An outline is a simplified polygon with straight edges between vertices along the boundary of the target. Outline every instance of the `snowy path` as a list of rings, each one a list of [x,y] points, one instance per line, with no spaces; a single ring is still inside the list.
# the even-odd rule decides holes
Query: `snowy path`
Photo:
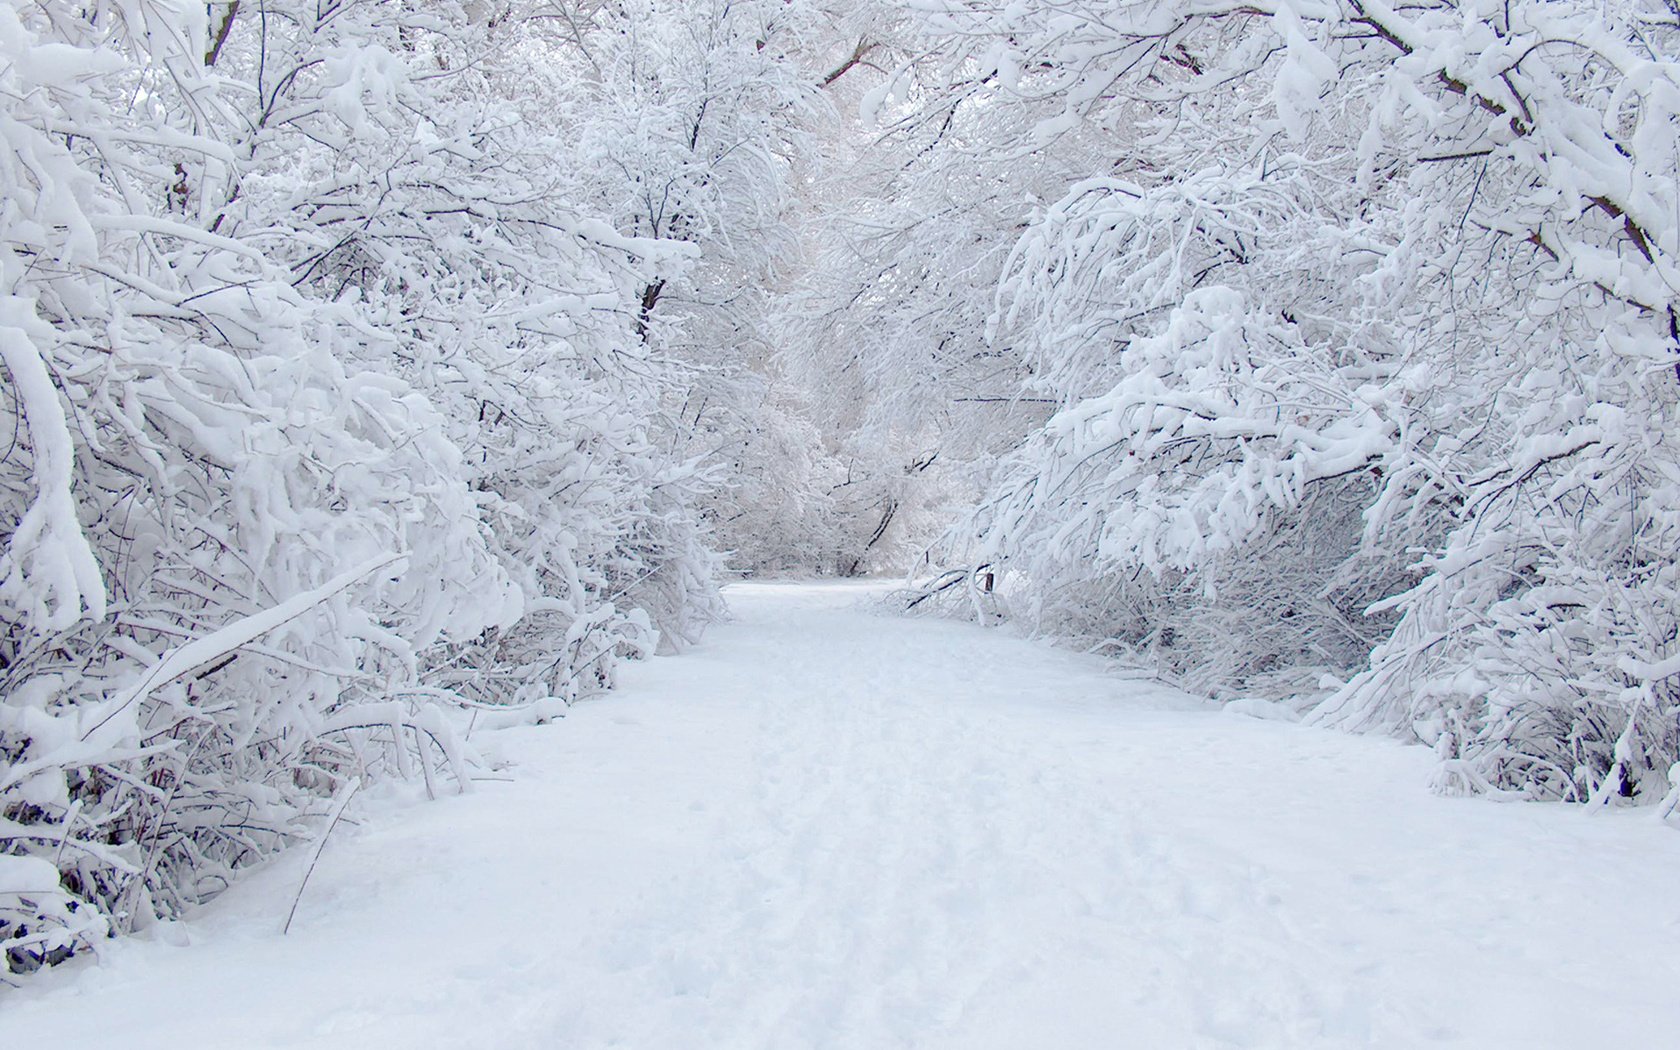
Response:
[[[118,944],[106,964],[57,975],[0,1003],[7,1046],[196,1047],[796,1048],[1565,1047],[1678,1045],[1680,1008],[1680,836],[1640,816],[1430,798],[1422,750],[1209,711],[1177,693],[1118,677],[1102,663],[959,624],[891,619],[855,609],[858,587],[752,585],[730,591],[738,619],[693,653],[633,669],[620,695],[576,708],[563,724],[503,734],[497,746],[519,766],[516,779],[431,805],[376,808],[362,829],[334,834],[288,938],[277,937],[303,858],[284,857],[185,926],[190,948],[152,940]]]

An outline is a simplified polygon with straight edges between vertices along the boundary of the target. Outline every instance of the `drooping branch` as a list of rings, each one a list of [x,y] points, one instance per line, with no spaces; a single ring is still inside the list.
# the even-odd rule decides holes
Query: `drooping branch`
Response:
[[[1507,118],[1512,133],[1520,138],[1532,136],[1538,121],[1532,109],[1512,81],[1509,70],[1500,73],[1499,78],[1509,91],[1518,111],[1514,113],[1509,105],[1472,89],[1468,82],[1445,69],[1436,71],[1436,78],[1447,91],[1465,98],[1488,113]],[[1584,198],[1612,219],[1620,219],[1626,236],[1647,263],[1655,263],[1652,237],[1627,211],[1625,207],[1605,193]],[[1416,49],[1395,29],[1385,24],[1356,0],[1351,4],[1357,16],[1353,21],[1367,26],[1379,37],[1405,55],[1412,55]]]

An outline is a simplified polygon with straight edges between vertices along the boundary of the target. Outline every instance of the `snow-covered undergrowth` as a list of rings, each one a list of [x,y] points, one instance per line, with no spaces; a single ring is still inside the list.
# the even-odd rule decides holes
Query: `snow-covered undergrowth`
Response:
[[[463,784],[468,761],[455,712],[525,708],[531,717],[611,683],[617,660],[690,633],[715,608],[711,558],[695,508],[706,478],[660,443],[655,418],[676,377],[634,336],[635,304],[652,271],[685,265],[681,247],[625,236],[553,199],[544,170],[563,154],[556,130],[518,119],[509,94],[556,72],[516,63],[526,29],[451,5],[273,0],[265,5],[95,1],[0,6],[0,353],[3,358],[0,597],[0,975],[34,969],[215,894],[241,869],[295,839],[359,777],[386,772]]]
[[[999,283],[989,345],[1020,359],[1018,398],[1052,405],[1053,416],[1018,445],[957,550],[1021,585],[1012,606],[1049,633],[1080,636],[1147,659],[1172,679],[1213,693],[1288,692],[1329,672],[1339,683],[1316,701],[1315,720],[1421,739],[1442,756],[1441,788],[1587,801],[1662,799],[1680,751],[1680,345],[1675,317],[1680,261],[1680,23],[1671,4],[1441,0],[1401,7],[1365,1],[1182,4],[1128,0],[1118,3],[931,4],[921,9],[925,35],[951,71],[933,112],[1017,111],[1001,147],[1054,156],[1082,177],[1032,214]],[[1105,129],[1097,150],[1074,129]]]

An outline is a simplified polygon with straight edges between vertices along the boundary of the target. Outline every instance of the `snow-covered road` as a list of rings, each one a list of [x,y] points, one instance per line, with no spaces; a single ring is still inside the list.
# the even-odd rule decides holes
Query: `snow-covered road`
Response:
[[[1680,1046],[1680,836],[1642,815],[1442,799],[1425,793],[1431,758],[1419,749],[1223,713],[1090,659],[961,624],[889,618],[855,607],[871,590],[847,585],[738,585],[728,593],[738,619],[687,655],[632,668],[620,694],[577,707],[561,724],[501,733],[492,746],[515,764],[514,779],[428,805],[373,802],[361,827],[334,832],[287,937],[277,936],[306,858],[285,856],[168,936],[116,944],[103,965],[71,968],[0,1000],[5,1045],[118,1047],[893,1048],[1463,1047],[1476,1049]]]

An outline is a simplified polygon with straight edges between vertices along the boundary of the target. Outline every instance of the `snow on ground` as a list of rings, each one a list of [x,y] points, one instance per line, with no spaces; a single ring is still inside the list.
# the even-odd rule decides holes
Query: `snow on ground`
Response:
[[[753,584],[729,590],[738,619],[691,653],[632,668],[620,694],[576,707],[562,723],[495,735],[516,776],[440,802],[399,808],[386,799],[329,840],[288,937],[278,935],[307,857],[283,857],[167,936],[116,944],[101,965],[67,967],[0,1001],[8,1046],[194,1047],[801,1048],[1552,1047],[1673,1045],[1680,1018],[1680,837],[1644,815],[1436,798],[1424,791],[1431,757],[1420,749],[1222,712],[1089,659],[963,624],[884,617],[857,606],[869,587]]]

